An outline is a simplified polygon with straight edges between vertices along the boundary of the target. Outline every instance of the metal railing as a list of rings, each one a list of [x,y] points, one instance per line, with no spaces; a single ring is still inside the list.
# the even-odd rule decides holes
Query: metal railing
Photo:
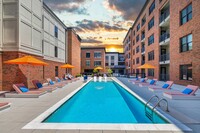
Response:
[[[145,38],[145,34],[142,34],[141,36],[141,40],[143,40]]]
[[[141,50],[142,53],[145,52],[145,47],[142,47]]]
[[[170,14],[170,12],[168,8],[165,12],[164,10],[164,14],[163,12],[160,16],[160,23],[166,19]]]
[[[164,41],[169,38],[170,38],[170,34],[169,33],[165,33],[161,35],[160,36],[160,41],[159,39],[160,42]]]
[[[169,53],[161,55],[160,56],[160,62],[171,60],[170,59]]]
[[[144,65],[145,63],[144,59],[142,62],[141,60],[141,65]]]
[[[161,81],[165,81],[169,80],[169,74],[160,74],[160,79]]]

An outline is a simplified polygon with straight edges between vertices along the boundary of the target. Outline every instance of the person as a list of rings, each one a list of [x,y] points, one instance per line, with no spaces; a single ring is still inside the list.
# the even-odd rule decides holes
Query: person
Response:
[[[88,78],[88,76],[86,75],[82,76],[84,77],[84,82],[86,82]]]

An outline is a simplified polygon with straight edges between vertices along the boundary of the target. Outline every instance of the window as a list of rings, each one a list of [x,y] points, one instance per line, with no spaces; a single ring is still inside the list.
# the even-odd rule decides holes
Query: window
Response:
[[[135,44],[135,40],[133,40],[133,47]]]
[[[181,14],[181,20],[180,18],[181,24],[181,25],[185,24],[187,22],[192,19],[192,4],[189,5],[185,8],[182,10],[180,16]]]
[[[148,76],[154,76],[154,69],[148,69]]]
[[[192,81],[192,65],[191,64],[189,65],[181,65],[180,68],[180,79],[183,80],[188,80]]]
[[[111,56],[111,60],[114,60],[114,56]]]
[[[58,74],[58,66],[55,66],[55,75],[57,78]]]
[[[88,51],[86,54],[86,58],[90,58],[90,53]]]
[[[90,66],[90,60],[86,60],[86,66]]]
[[[181,46],[179,47],[181,48],[180,51],[180,52],[184,52],[187,51],[192,50],[192,34],[188,34],[190,35],[185,36],[180,39]]]
[[[140,22],[137,26],[137,31],[139,31],[140,27]]]
[[[139,74],[139,69],[136,69],[136,73]]]
[[[101,61],[94,61],[94,66],[101,66]]]
[[[109,59],[109,56],[106,56],[106,61],[110,60]]]
[[[140,50],[140,47],[138,45],[136,48],[136,52],[137,54]]]
[[[154,43],[154,34],[152,34],[148,39],[148,45],[150,45]]]
[[[149,15],[152,13],[155,8],[155,1],[154,1],[149,8]]]
[[[111,66],[114,66],[114,63],[111,63]]]
[[[54,49],[54,53],[55,55],[53,56],[58,57],[58,47],[56,45]]]
[[[139,57],[137,57],[136,60],[136,64],[139,64]]]
[[[58,27],[56,25],[54,28],[54,34],[57,39],[58,37]]]
[[[145,31],[142,31],[141,38],[142,41],[145,37]]]
[[[149,21],[148,26],[148,30],[150,30],[154,25],[154,17]]]
[[[146,14],[142,19],[142,27],[146,22]]]
[[[140,41],[139,40],[139,33],[136,38],[136,42]]]
[[[94,58],[101,58],[101,52],[94,52]]]
[[[148,59],[149,61],[154,60],[154,51],[152,51],[148,53]]]
[[[109,66],[109,64],[107,63],[105,63],[105,66]]]

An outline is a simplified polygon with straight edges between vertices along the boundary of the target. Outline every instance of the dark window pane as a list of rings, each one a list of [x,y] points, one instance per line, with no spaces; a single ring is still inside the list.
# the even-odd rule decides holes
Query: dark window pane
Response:
[[[188,21],[192,19],[192,13],[191,13],[189,14],[188,15]]]

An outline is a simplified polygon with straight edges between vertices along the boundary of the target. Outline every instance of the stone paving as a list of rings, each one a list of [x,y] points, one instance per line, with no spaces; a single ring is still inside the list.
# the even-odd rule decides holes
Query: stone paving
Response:
[[[83,80],[79,80],[79,81],[71,83],[67,85],[63,88],[59,89],[52,93],[48,93],[44,95],[39,98],[0,98],[0,102],[8,102],[12,103],[11,107],[8,109],[0,112],[0,133],[135,133],[138,131],[126,131],[96,130],[98,131],[92,130],[42,130],[30,129],[32,130],[26,129],[27,130],[21,128],[34,119],[53,105],[62,99],[67,95],[83,84]],[[200,129],[200,101],[190,100],[186,100],[184,101],[180,100],[174,101],[176,100],[169,100],[170,108],[170,115],[171,115],[178,118],[177,119],[182,121],[188,126],[194,130],[194,133],[197,133]],[[147,100],[151,97],[153,93],[151,92],[146,88],[145,87],[141,88],[133,85],[134,84],[129,83],[127,78],[117,78],[132,90],[135,92],[139,95],[144,99]],[[139,133],[152,133],[154,132],[147,131],[143,131]],[[171,132],[166,132],[169,133],[173,133]],[[180,86],[180,88],[182,87],[184,86]]]

